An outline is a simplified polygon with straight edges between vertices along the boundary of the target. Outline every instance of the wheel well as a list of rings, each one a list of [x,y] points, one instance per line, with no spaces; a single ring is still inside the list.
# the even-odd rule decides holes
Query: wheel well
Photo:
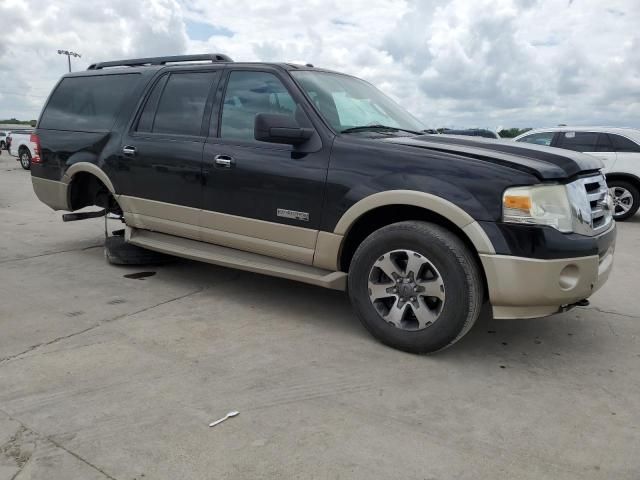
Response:
[[[464,243],[475,258],[483,278],[485,295],[487,294],[487,286],[486,277],[476,248],[464,232],[455,224],[441,215],[423,208],[409,205],[388,205],[370,210],[357,219],[347,232],[342,247],[340,257],[340,270],[348,273],[351,261],[359,245],[373,232],[385,226],[399,222],[413,220],[424,221],[437,224],[447,229],[453,233]]]
[[[73,211],[89,206],[95,205],[105,209],[109,212],[115,213],[121,215],[122,212],[115,199],[104,183],[93,174],[86,172],[79,172],[73,176],[69,186],[68,197],[68,202],[71,209]]]
[[[606,181],[613,181],[617,180],[626,181],[632,184],[640,191],[640,179],[634,175],[622,173],[614,173],[606,175]]]

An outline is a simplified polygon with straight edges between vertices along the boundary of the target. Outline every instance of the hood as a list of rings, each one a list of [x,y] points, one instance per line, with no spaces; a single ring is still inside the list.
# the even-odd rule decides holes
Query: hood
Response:
[[[566,179],[590,171],[596,171],[604,167],[602,162],[594,156],[568,150],[505,140],[498,140],[446,135],[424,135],[416,137],[399,137],[385,138],[384,142],[404,145],[463,156],[502,165],[532,174],[543,180],[560,179]]]

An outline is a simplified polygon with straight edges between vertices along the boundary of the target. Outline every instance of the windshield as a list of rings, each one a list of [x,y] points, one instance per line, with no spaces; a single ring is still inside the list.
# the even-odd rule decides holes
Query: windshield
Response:
[[[367,82],[350,76],[325,72],[311,71],[293,71],[291,73],[315,104],[317,108],[325,119],[336,131],[341,132],[355,127],[376,126],[384,126],[407,131],[422,131],[425,127],[409,113],[380,91]]]

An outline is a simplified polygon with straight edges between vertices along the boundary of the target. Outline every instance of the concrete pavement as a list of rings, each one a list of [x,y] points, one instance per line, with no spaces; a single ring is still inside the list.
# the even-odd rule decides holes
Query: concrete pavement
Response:
[[[63,224],[59,215],[38,202],[31,189],[29,173],[3,151],[0,162],[0,479],[247,479],[251,478],[446,479],[639,479],[640,472],[640,300],[637,290],[640,262],[640,217],[620,225],[617,258],[610,282],[592,298],[592,306],[544,319],[495,321],[484,315],[469,335],[453,348],[434,356],[413,356],[384,347],[369,336],[352,314],[345,294],[291,282],[182,260],[161,267],[125,268],[106,264],[101,247],[102,219]],[[210,430],[207,424],[235,409],[241,414]],[[123,277],[143,270],[156,273],[139,280]]]

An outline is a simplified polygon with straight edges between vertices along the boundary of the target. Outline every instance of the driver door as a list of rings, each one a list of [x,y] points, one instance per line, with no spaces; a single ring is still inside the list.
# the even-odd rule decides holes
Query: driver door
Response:
[[[204,146],[204,194],[201,221],[203,240],[238,249],[283,258],[301,263],[311,264],[321,217],[330,146],[322,143],[316,131],[314,148],[301,149],[290,145],[261,142],[254,139],[254,120],[257,113],[270,113],[293,116],[301,126],[314,127],[301,106],[303,101],[290,79],[279,71],[262,67],[258,69],[245,68],[228,70],[225,84],[218,96],[218,115],[213,118],[211,133]]]

